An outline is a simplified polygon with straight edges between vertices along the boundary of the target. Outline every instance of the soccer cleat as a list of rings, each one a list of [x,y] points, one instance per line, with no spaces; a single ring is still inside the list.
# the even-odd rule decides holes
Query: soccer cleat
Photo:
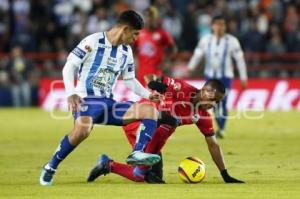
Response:
[[[40,184],[44,186],[48,186],[52,185],[53,179],[53,177],[56,171],[57,170],[53,169],[47,164],[48,165],[45,165],[42,169],[40,177]]]
[[[92,182],[97,178],[102,175],[106,175],[106,174],[110,173],[110,162],[113,161],[113,160],[108,157],[108,156],[104,154],[100,156],[96,166],[91,170],[87,179],[87,182]]]
[[[225,132],[224,130],[218,130],[216,133],[216,137],[222,139],[224,138]]]
[[[155,173],[150,171],[148,172],[147,172],[144,179],[145,181],[146,182],[150,184],[165,184],[165,181],[159,176]]]
[[[131,165],[140,165],[151,166],[155,164],[161,160],[160,156],[156,154],[145,153],[140,151],[134,151],[128,156],[126,162]]]

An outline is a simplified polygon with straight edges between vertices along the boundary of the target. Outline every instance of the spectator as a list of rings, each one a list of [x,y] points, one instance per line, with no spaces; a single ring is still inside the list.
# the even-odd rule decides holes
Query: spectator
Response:
[[[264,50],[265,45],[264,41],[265,41],[264,35],[261,34],[258,30],[256,21],[252,20],[250,23],[250,28],[248,32],[242,37],[244,37],[242,41],[243,41],[243,45],[246,52],[263,52]]]
[[[183,41],[183,46],[181,50],[194,51],[192,50],[196,47],[198,40],[198,33],[196,25],[197,13],[196,7],[195,3],[192,2],[188,4],[185,11],[183,15],[183,25],[182,29],[183,29],[181,37],[182,43]]]
[[[70,37],[68,37],[68,42],[69,46],[73,47],[73,44],[79,43],[82,37],[83,38],[86,34],[87,36],[86,30],[85,28],[81,28],[86,26],[87,22],[86,14],[78,7],[75,7],[74,11],[71,18],[70,29],[69,31]]]
[[[299,31],[299,14],[295,6],[293,5],[289,5],[287,8],[287,13],[284,22],[284,26],[283,24],[286,39],[287,43],[288,51],[293,52],[297,50],[299,45],[298,31]]]
[[[9,83],[9,75],[5,67],[4,68],[4,64],[0,63],[0,88],[3,87],[8,87]]]
[[[0,51],[4,51],[9,39],[9,26],[8,28],[9,21],[8,14],[6,10],[1,10],[1,7],[0,10]]]
[[[280,34],[280,31],[278,26],[274,24],[272,24],[270,30],[270,39],[267,45],[266,51],[276,56],[277,55],[279,55],[285,52],[286,50],[282,40],[282,38]]]
[[[12,5],[13,11],[13,23],[14,25],[12,31],[11,45],[13,46],[15,45],[19,45],[26,51],[32,51],[35,49],[33,32],[32,31],[32,27],[29,18],[30,5],[28,0],[14,0]]]
[[[106,10],[106,9],[101,7],[96,10],[94,14],[89,17],[87,27],[87,33],[90,34],[97,32],[100,32],[108,30],[110,28],[111,24],[108,18],[108,14]]]
[[[178,13],[171,7],[167,9],[166,15],[162,20],[162,25],[164,29],[172,35],[176,42],[177,43],[181,42],[180,41],[180,37],[182,32],[182,22],[180,17]]]
[[[11,49],[11,53],[10,57],[6,66],[6,71],[10,72],[9,73],[12,91],[13,105],[16,107],[23,106],[27,106],[31,105],[31,87],[28,81],[29,74],[30,72],[33,68],[31,63],[23,56],[23,52],[21,47],[20,46],[16,46]]]
[[[199,15],[197,20],[198,28],[198,37],[199,39],[204,36],[208,34],[210,34],[211,30],[211,27],[210,27],[212,19],[212,6],[207,6],[204,10],[204,12]]]

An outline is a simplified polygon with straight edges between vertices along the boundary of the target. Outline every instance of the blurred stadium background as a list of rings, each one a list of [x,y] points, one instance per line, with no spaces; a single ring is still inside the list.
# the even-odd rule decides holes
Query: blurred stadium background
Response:
[[[186,65],[199,39],[204,35],[210,32],[210,24],[213,14],[224,14],[228,19],[228,32],[238,37],[245,53],[249,77],[249,93],[244,97],[239,96],[239,86],[234,86],[237,94],[232,99],[231,106],[235,107],[241,99],[253,107],[258,98],[248,96],[259,95],[263,106],[276,110],[290,110],[293,106],[300,110],[299,92],[300,84],[297,80],[300,76],[300,19],[299,14],[300,0],[221,0],[217,1],[199,0],[86,0],[0,0],[0,106],[36,106],[43,105],[49,109],[53,109],[62,98],[56,97],[49,97],[49,89],[52,81],[62,79],[61,71],[69,51],[85,36],[95,32],[107,30],[113,24],[118,14],[127,9],[133,9],[141,13],[147,7],[152,4],[157,6],[161,15],[161,24],[174,38],[179,51],[177,56],[169,63],[165,64],[164,73],[173,77],[188,79],[201,79],[203,68],[199,67],[193,76],[187,76]],[[272,95],[280,96],[288,102],[272,102]],[[59,96],[63,96],[62,85],[54,85]],[[126,99],[124,88],[117,86],[118,92]],[[47,98],[50,102],[45,105]]]
[[[0,177],[0,198],[100,198],[170,198],[174,199],[191,198],[254,198],[277,198],[284,199],[299,198],[300,172],[299,118],[300,104],[300,0],[134,0],[0,0]],[[229,108],[251,108],[262,110],[268,109],[275,112],[266,111],[239,116],[237,111],[231,111],[231,115],[236,115],[235,120],[228,122],[228,135],[220,141],[229,170],[234,176],[246,181],[245,185],[225,185],[206,148],[206,144],[194,126],[179,127],[164,149],[164,165],[165,179],[168,184],[161,186],[137,184],[114,175],[107,176],[92,184],[85,183],[85,178],[100,153],[107,153],[117,160],[123,161],[131,150],[120,127],[97,127],[92,135],[64,162],[52,188],[41,187],[38,182],[41,167],[57,145],[57,141],[73,127],[71,116],[66,118],[66,112],[55,111],[51,114],[40,109],[51,111],[55,109],[65,110],[65,92],[63,88],[61,72],[68,54],[82,38],[94,32],[107,30],[113,24],[118,14],[129,8],[141,12],[152,3],[158,7],[162,19],[161,24],[174,38],[179,49],[178,54],[164,66],[164,73],[173,77],[186,79],[199,87],[203,76],[203,67],[199,67],[190,77],[187,72],[187,64],[199,39],[210,31],[210,24],[213,15],[221,13],[228,18],[228,32],[238,37],[245,53],[249,78],[248,89],[244,91],[240,88],[239,80],[234,80],[233,87],[229,94],[228,104]],[[177,176],[177,168],[181,159],[194,155],[199,157],[206,163],[208,174],[204,182],[198,185],[183,184]],[[137,99],[121,84],[117,84],[115,93],[118,100]],[[245,119],[252,116],[256,117],[265,116],[258,120]],[[28,108],[10,108],[12,107],[30,107]]]

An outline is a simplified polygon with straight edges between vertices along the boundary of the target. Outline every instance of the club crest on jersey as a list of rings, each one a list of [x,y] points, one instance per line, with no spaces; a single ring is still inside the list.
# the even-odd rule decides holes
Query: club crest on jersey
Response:
[[[93,51],[92,50],[92,48],[88,45],[85,46],[85,50],[87,50],[89,52]]]
[[[181,84],[177,82],[173,84],[175,85],[173,87],[175,91],[179,91],[181,88]]]

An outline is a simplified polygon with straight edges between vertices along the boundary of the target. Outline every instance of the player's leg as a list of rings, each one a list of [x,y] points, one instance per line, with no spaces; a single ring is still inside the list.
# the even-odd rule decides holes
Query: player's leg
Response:
[[[144,165],[152,165],[156,163],[160,160],[159,156],[155,154],[148,154],[143,152],[148,143],[151,139],[157,127],[158,112],[154,105],[150,102],[141,103],[137,102],[128,106],[128,103],[115,103],[115,105],[112,109],[112,117],[109,117],[109,124],[120,125],[126,125],[132,122],[140,121],[140,125],[137,134],[137,138],[134,146],[133,151],[127,158],[127,163],[135,165],[143,164]]]
[[[227,120],[228,116],[227,101],[227,95],[226,95],[215,110],[216,112],[216,119],[218,127],[219,128],[217,132],[217,136],[221,138],[224,136],[225,132],[225,127]],[[228,92],[231,88],[232,80],[228,78],[222,78],[221,80],[225,87],[227,91],[225,92],[229,93]]]
[[[146,181],[151,183],[156,182],[162,182],[163,172],[163,164],[161,150],[165,144],[167,140],[175,130],[176,128],[179,124],[177,120],[176,119],[165,112],[161,112],[160,116],[161,116],[159,120],[158,121],[159,126],[153,136],[153,137],[147,146],[145,150],[146,154],[147,153],[157,154],[160,155],[161,159],[158,163],[154,164],[150,169],[150,167],[142,166],[138,167],[134,170],[136,176],[140,176],[146,174],[150,174],[154,173],[155,175],[156,176],[150,175],[146,175],[145,178]],[[128,139],[130,138],[134,138],[134,135],[136,135],[137,126],[136,124],[134,125],[128,125],[123,128]],[[147,172],[146,171],[146,170],[150,170],[151,171]],[[128,141],[132,142],[132,139]]]
[[[138,128],[139,130],[140,122],[138,121],[134,122],[128,124],[124,126],[123,125],[123,130],[129,143],[132,147],[133,148],[135,144],[136,140],[136,135]]]
[[[154,153],[160,155],[161,159],[159,162],[151,167],[151,172],[155,173],[158,177],[162,179],[163,177],[163,160],[161,150],[164,146],[169,137],[170,137],[175,130],[176,129],[168,125],[160,125],[152,139],[146,149],[145,152],[150,153]]]
[[[53,180],[54,175],[60,163],[79,145],[82,141],[88,137],[90,133],[94,123],[99,116],[103,114],[105,108],[103,103],[100,104],[96,101],[86,98],[84,103],[81,106],[81,110],[74,114],[75,122],[74,126],[69,135],[64,136],[52,157],[48,162],[43,168],[40,177],[40,185],[51,185]]]
[[[149,183],[163,183],[162,176],[162,161],[152,166],[153,170],[149,171],[150,167],[143,166],[137,167],[121,163],[114,161],[105,155],[101,155],[98,161],[96,166],[91,170],[87,179],[88,182],[92,182],[101,175],[105,175],[109,173],[114,173],[136,182],[142,182],[145,180]],[[173,133],[175,129],[167,125],[161,125],[156,131],[152,139],[147,146],[146,151],[153,153],[160,153],[160,151],[166,142],[169,136]],[[123,127],[124,130],[129,142],[133,146],[135,141],[137,129],[138,129],[139,122],[135,122],[130,124]]]
[[[143,182],[144,180],[143,175],[142,177],[136,176],[134,174],[134,166],[121,163],[115,161],[110,158],[106,155],[102,154],[104,155],[101,155],[98,161],[96,166],[91,170],[87,179],[87,182],[92,182],[96,180],[99,177],[103,175],[105,176],[106,175],[110,173],[113,173],[119,175],[128,179],[132,181],[139,182]]]
[[[145,150],[146,154],[147,153],[157,154],[161,156],[161,159],[162,160],[150,167],[142,165],[140,166],[135,167],[134,172],[134,176],[139,177],[144,176],[145,181],[149,183],[164,183],[163,179],[163,163],[161,151],[169,137],[170,137],[175,130],[177,126],[177,122],[174,120],[171,120],[167,121],[170,124],[162,124],[157,128],[155,133],[153,137],[147,146]],[[166,122],[166,121],[166,120],[160,122]],[[171,121],[172,123],[169,122]]]
[[[74,127],[70,133],[70,134],[65,136],[61,141],[57,149],[54,154],[50,160],[43,168],[42,173],[40,177],[40,184],[43,185],[51,185],[52,181],[53,181],[53,177],[58,166],[85,138],[87,138],[91,130],[92,126],[92,118],[87,116],[83,116],[85,117],[79,117],[76,121]]]

